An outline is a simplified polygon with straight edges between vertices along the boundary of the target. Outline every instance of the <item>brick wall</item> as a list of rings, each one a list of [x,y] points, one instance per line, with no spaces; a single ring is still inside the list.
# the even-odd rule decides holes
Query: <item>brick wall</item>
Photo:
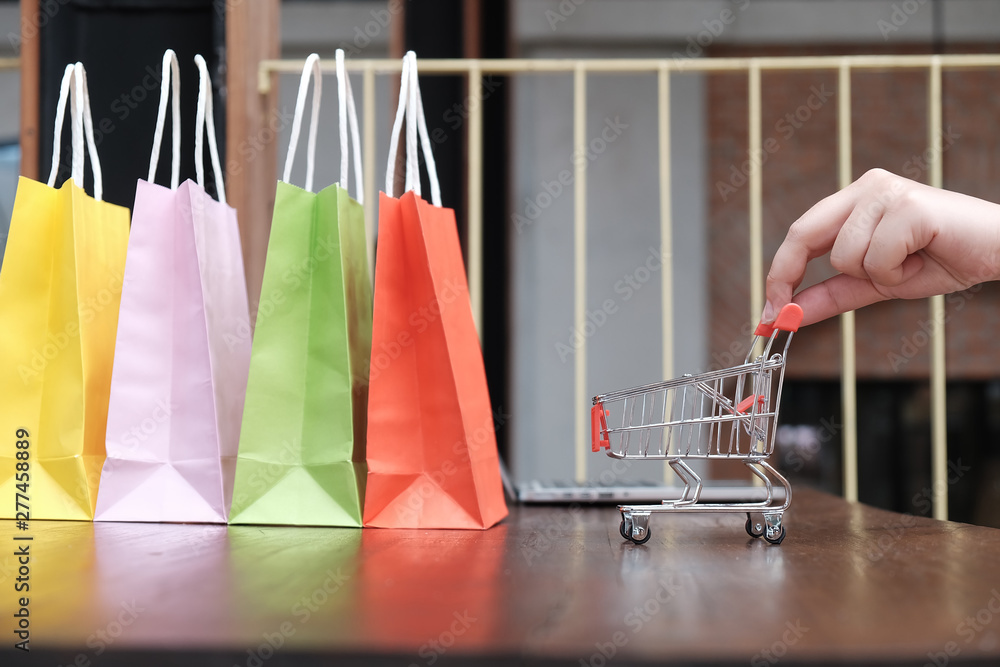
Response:
[[[789,225],[809,207],[837,189],[837,72],[829,71],[762,73],[762,138],[768,154],[762,168],[765,272]],[[747,74],[719,74],[707,76],[709,163],[709,190],[711,332],[710,351],[718,361],[749,320],[748,187],[744,174],[748,157]],[[927,73],[913,70],[861,70],[852,74],[853,176],[876,166],[926,183],[929,177],[924,158],[927,136]],[[996,70],[945,70],[943,75],[944,179],[945,188],[1000,202],[1000,72]],[[898,379],[925,377],[929,374],[928,301],[887,301],[857,311],[857,365],[859,378]],[[947,361],[949,378],[986,378],[1000,376],[1000,287],[991,283],[971,293],[949,297],[946,306]],[[840,324],[833,320],[807,327],[795,341],[789,360],[789,378],[836,378],[840,371]],[[714,49],[711,56],[878,53],[878,49],[818,47],[809,49]],[[828,263],[819,260],[809,270],[803,287],[833,275]],[[996,52],[998,45],[963,46],[953,52]]]

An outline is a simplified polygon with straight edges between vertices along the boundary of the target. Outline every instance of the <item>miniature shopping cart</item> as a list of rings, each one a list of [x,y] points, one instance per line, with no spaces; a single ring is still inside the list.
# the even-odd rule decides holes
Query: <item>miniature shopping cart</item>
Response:
[[[773,325],[759,324],[742,365],[596,396],[592,410],[593,452],[608,449],[608,456],[621,459],[664,459],[685,484],[681,498],[656,505],[620,505],[622,537],[640,545],[650,539],[649,518],[653,512],[746,512],[746,530],[753,538],[762,537],[771,544],[780,544],[786,534],[781,519],[791,500],[791,489],[787,480],[765,460],[772,454],[788,347],[802,320],[802,309],[794,303],[783,307]],[[766,499],[728,503],[699,503],[703,482],[687,461],[720,459],[742,461],[765,486]],[[782,352],[771,353],[781,333],[786,333]],[[777,498],[772,478],[784,488],[783,498]],[[764,352],[750,360],[762,343]]]

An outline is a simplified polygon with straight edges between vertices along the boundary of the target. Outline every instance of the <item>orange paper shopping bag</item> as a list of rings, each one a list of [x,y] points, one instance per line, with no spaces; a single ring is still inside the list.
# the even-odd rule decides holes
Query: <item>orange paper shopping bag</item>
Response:
[[[473,319],[454,211],[441,207],[439,188],[417,82],[416,57],[411,51],[404,59],[400,98],[390,148],[385,191],[380,197],[373,322],[373,338],[368,405],[367,480],[363,525],[372,527],[486,529],[506,516],[493,422],[481,350]],[[406,116],[406,192],[398,200],[392,196],[398,137]],[[417,151],[418,129],[431,185],[433,205],[421,198]]]

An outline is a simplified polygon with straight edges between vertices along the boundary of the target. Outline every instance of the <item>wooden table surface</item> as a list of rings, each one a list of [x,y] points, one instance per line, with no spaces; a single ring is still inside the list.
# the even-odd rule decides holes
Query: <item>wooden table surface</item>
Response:
[[[16,530],[13,522],[0,522],[0,665],[241,665],[398,664],[424,666],[465,662],[584,665],[649,663],[758,665],[841,662],[945,665],[972,661],[1000,665],[1000,534],[998,530],[895,514],[800,489],[785,519],[789,535],[779,547],[746,536],[743,515],[653,516],[651,541],[639,547],[623,541],[618,533],[618,512],[612,507],[512,507],[510,518],[489,531],[393,531],[278,527],[32,522],[27,532]],[[13,649],[13,615],[18,609],[16,546],[30,544],[30,655]]]

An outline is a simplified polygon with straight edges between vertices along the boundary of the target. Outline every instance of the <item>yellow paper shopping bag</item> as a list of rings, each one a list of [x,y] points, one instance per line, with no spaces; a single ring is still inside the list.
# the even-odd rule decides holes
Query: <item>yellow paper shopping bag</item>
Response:
[[[113,356],[129,226],[129,210],[102,201],[101,167],[97,157],[84,68],[79,62],[65,69],[57,110],[52,168],[47,185],[23,177],[19,180],[5,254],[0,276],[0,518],[91,520],[93,515],[105,449],[105,434]],[[72,177],[59,188],[54,188],[67,98],[71,98]],[[85,138],[94,176],[94,197],[89,197],[83,189]]]

